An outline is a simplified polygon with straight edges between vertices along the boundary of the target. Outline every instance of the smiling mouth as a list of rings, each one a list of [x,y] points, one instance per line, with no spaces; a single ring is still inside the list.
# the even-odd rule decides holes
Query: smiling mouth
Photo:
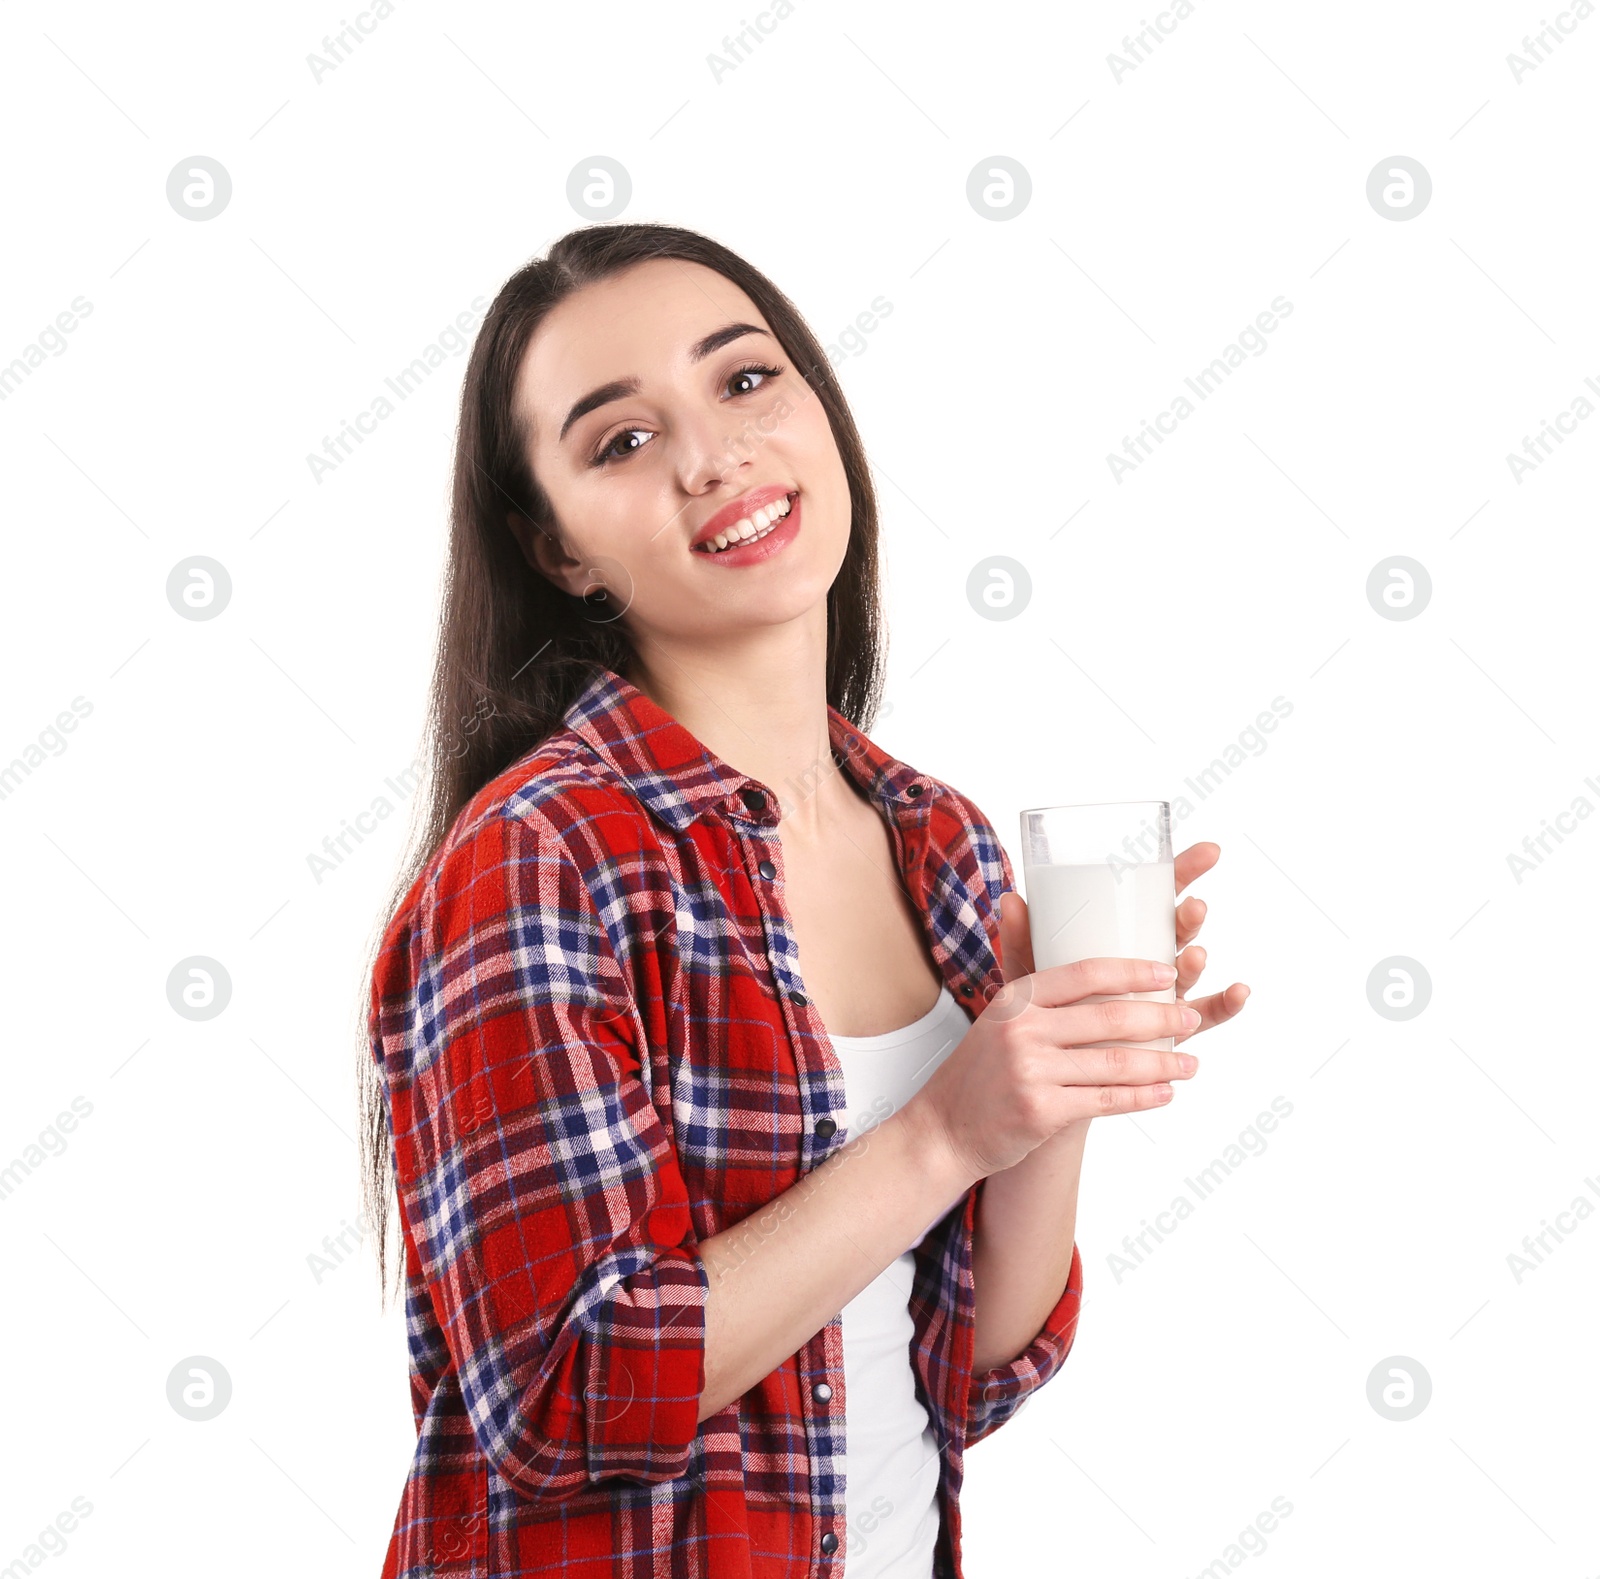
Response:
[[[758,540],[777,528],[791,511],[798,489],[754,512],[752,516],[743,518],[725,533],[716,535],[699,544],[692,545],[693,551],[709,554],[714,554]]]

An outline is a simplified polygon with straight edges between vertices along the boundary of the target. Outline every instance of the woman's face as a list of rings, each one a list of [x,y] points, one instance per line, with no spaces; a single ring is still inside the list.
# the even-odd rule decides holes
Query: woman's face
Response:
[[[622,610],[621,623],[649,662],[651,640],[687,653],[732,656],[756,631],[813,616],[826,636],[825,598],[846,553],[851,517],[847,479],[826,413],[748,296],[726,277],[697,263],[663,259],[647,261],[570,296],[547,315],[527,347],[513,399],[529,445],[532,471],[551,503],[563,542],[560,546],[516,517],[512,523],[530,563],[564,590],[581,597],[603,583],[608,597],[593,618]],[[770,520],[764,540],[713,555],[693,546],[709,524],[727,525],[791,496],[788,517]]]

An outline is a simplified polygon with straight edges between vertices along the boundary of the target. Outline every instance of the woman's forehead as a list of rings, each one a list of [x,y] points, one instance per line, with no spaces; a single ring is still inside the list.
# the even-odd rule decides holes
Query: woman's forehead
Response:
[[[531,338],[519,370],[515,399],[535,434],[556,440],[569,407],[599,385],[632,378],[649,379],[681,366],[698,340],[733,321],[770,329],[756,305],[737,284],[705,266],[680,260],[657,259],[638,264],[608,279],[584,286],[550,310]]]

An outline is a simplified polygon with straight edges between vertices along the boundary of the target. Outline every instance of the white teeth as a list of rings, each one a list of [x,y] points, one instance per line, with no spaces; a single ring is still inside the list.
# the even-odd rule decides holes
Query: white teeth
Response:
[[[697,551],[715,553],[737,543],[753,541],[766,534],[790,512],[791,500],[783,496],[770,505],[754,511],[750,517],[744,518],[725,532],[717,535],[696,546]]]

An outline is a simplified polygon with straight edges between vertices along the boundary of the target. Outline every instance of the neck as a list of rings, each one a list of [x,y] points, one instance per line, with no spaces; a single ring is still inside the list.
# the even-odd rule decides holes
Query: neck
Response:
[[[624,677],[664,709],[724,763],[764,784],[777,798],[785,836],[819,837],[847,816],[861,799],[854,785],[833,760],[828,726],[826,684],[826,607],[820,604],[813,615],[723,644],[682,643],[634,637],[635,655]]]

